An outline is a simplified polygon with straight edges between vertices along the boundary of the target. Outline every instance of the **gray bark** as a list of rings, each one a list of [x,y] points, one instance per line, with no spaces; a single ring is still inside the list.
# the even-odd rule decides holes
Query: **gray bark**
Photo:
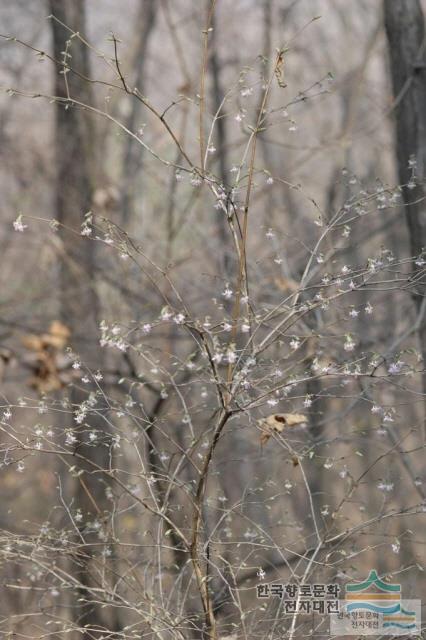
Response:
[[[126,140],[123,158],[122,181],[122,222],[125,227],[131,220],[134,210],[137,187],[137,180],[141,173],[143,153],[141,145],[129,135]],[[134,86],[138,88],[140,93],[144,94],[147,53],[149,39],[155,24],[156,12],[156,0],[141,0],[137,23],[138,43],[135,54],[135,71]],[[141,114],[141,104],[139,100],[133,98],[129,115],[125,125],[130,131],[135,132],[138,128],[138,120]]]
[[[394,109],[396,136],[396,155],[399,177],[402,188],[405,214],[409,233],[411,255],[416,258],[423,253],[426,244],[425,195],[426,161],[426,69],[425,30],[424,17],[419,0],[384,0],[384,18],[389,51],[390,67],[395,102]],[[426,324],[423,317],[426,288],[426,279],[424,267],[413,265],[413,298],[419,318],[419,326],[418,333],[424,368],[426,361]],[[410,158],[416,161],[416,186],[411,189],[406,186],[410,181],[413,172],[409,166]],[[426,393],[426,374],[423,372],[423,392]]]
[[[94,151],[95,147],[94,126],[87,111],[71,102],[92,103],[90,85],[83,77],[90,77],[88,50],[77,37],[72,37],[66,62],[72,69],[65,75],[63,65],[57,64],[55,71],[55,97],[63,99],[56,102],[55,142],[56,164],[55,216],[62,225],[60,229],[63,251],[60,269],[61,312],[63,322],[71,329],[71,346],[85,364],[93,369],[102,368],[98,338],[98,301],[94,280],[94,243],[78,234],[85,216],[91,207],[92,191],[92,177],[95,165]],[[64,482],[68,487],[68,500],[73,509],[80,509],[83,515],[81,534],[87,543],[100,540],[97,535],[87,531],[87,523],[96,519],[107,522],[109,507],[105,494],[105,484],[102,473],[93,474],[93,464],[108,470],[110,463],[110,436],[106,424],[101,417],[89,415],[76,431],[77,440],[75,452],[87,458],[82,464],[85,473],[78,479],[65,478]],[[92,551],[89,545],[73,567],[74,576],[80,581],[81,589],[74,594],[73,608],[76,624],[89,627],[81,637],[93,639],[99,637],[100,630],[107,625],[112,630],[118,630],[119,624],[110,611],[102,614],[100,604],[85,604],[79,600],[90,600],[88,588],[94,584]],[[83,35],[85,28],[85,0],[50,0],[50,11],[57,19],[51,18],[54,58],[61,63],[72,33],[60,23]],[[69,394],[73,411],[87,398],[87,393],[74,386]],[[88,430],[97,430],[101,435],[96,446],[88,446]]]

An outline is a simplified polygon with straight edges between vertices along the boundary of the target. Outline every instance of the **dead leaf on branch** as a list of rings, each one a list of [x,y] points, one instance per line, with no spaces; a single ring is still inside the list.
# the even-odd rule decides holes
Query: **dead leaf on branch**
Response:
[[[278,84],[280,88],[286,88],[286,84],[284,80],[284,51],[279,51],[275,69],[275,76],[277,80]]]
[[[24,346],[33,351],[39,352],[44,350],[48,347],[52,347],[59,350],[64,349],[67,344],[70,337],[71,333],[68,327],[59,321],[54,321],[50,324],[48,332],[41,335],[31,334],[24,335],[22,338],[22,342]]]
[[[64,350],[68,343],[71,333],[68,327],[59,321],[54,321],[50,324],[48,332],[40,335],[33,334],[29,334],[22,337],[22,343],[29,351],[33,352],[26,357],[25,362],[32,370],[34,374],[28,383],[41,394],[59,389],[64,386],[68,380],[66,374],[63,370],[69,366],[69,358],[66,357]],[[64,359],[67,361],[64,367]]]
[[[48,333],[43,335],[42,338],[46,344],[55,348],[59,350],[63,349],[67,346],[71,333],[69,328],[65,325],[59,321],[53,321],[50,325]]]
[[[257,420],[262,430],[262,433],[260,438],[260,442],[262,446],[267,443],[273,433],[281,433],[284,429],[306,424],[308,419],[306,415],[293,413],[276,413],[264,418]]]

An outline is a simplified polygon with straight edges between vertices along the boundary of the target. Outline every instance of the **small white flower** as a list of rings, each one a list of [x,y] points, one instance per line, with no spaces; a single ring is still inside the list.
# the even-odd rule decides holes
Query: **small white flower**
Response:
[[[391,374],[399,374],[404,364],[404,362],[400,360],[398,360],[390,365],[388,369],[388,373]]]
[[[394,486],[394,484],[390,482],[385,482],[381,480],[380,480],[377,485],[377,488],[382,491],[385,492],[390,492],[393,490]]]
[[[212,153],[216,152],[216,148],[212,145],[211,145],[207,148],[207,152],[211,154],[214,154]]]
[[[398,554],[399,554],[401,545],[400,544],[399,540],[396,540],[391,546],[393,553]]]
[[[296,350],[300,347],[300,343],[299,339],[295,338],[294,338],[290,341],[290,345],[291,349]]]
[[[227,357],[228,363],[232,364],[236,362],[237,358],[237,355],[235,351],[231,346],[227,351]]]
[[[372,314],[373,310],[373,308],[370,302],[368,302],[364,309],[365,313],[369,315]]]
[[[150,323],[145,323],[142,328],[144,333],[147,334],[151,332],[152,326]]]
[[[267,239],[272,239],[275,235],[271,228],[269,228],[265,235]]]
[[[274,180],[272,176],[269,176],[266,181],[267,186],[268,185],[272,185],[274,182]]]
[[[184,314],[180,313],[178,313],[178,314],[174,316],[173,321],[177,324],[183,324],[185,318]]]
[[[161,312],[160,316],[163,321],[165,321],[169,320],[172,316],[173,315],[169,309],[168,307],[164,307]]]
[[[69,445],[74,444],[77,440],[77,439],[71,431],[68,431],[66,435],[65,443]]]
[[[121,338],[114,343],[116,348],[121,351],[126,353],[128,346],[125,341]]]
[[[28,229],[28,225],[24,225],[22,221],[22,214],[20,214],[13,223],[14,230],[19,232],[23,232],[27,227]]]
[[[312,397],[309,395],[307,395],[304,400],[303,404],[304,408],[308,408],[312,406]]]
[[[349,313],[350,316],[354,318],[358,316],[359,315],[359,311],[355,309],[351,309],[351,311]]]
[[[346,351],[353,351],[355,347],[356,346],[354,341],[351,336],[347,335],[346,338],[344,345],[345,352]]]
[[[226,286],[222,294],[222,295],[225,299],[229,299],[232,297],[233,293],[232,289],[228,286],[230,285],[226,285]]]

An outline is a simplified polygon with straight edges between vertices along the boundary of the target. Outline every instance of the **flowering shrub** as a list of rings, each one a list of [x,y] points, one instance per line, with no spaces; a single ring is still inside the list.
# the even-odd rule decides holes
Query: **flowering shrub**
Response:
[[[143,157],[147,196],[140,198],[127,225],[120,216],[120,194],[94,183],[89,210],[75,210],[75,222],[22,210],[11,225],[22,243],[34,233],[48,238],[64,265],[48,298],[59,300],[62,321],[33,333],[20,326],[19,365],[32,371],[25,390],[5,394],[2,408],[3,472],[18,492],[28,486],[33,500],[41,503],[29,521],[2,527],[2,568],[7,596],[1,625],[20,637],[63,636],[95,638],[281,638],[328,632],[328,618],[285,611],[281,599],[257,600],[257,582],[330,583],[362,578],[374,564],[384,573],[421,571],[419,517],[425,509],[421,472],[423,396],[420,386],[424,365],[416,334],[424,321],[424,303],[416,309],[411,300],[424,270],[424,255],[411,255],[406,240],[397,243],[387,230],[403,207],[402,190],[417,186],[416,159],[409,159],[410,181],[403,185],[341,167],[332,184],[340,195],[327,203],[312,195],[309,180],[293,183],[279,164],[268,160],[274,137],[287,140],[303,131],[303,106],[320,98],[319,111],[335,90],[331,74],[302,88],[286,79],[293,54],[291,41],[262,62],[244,66],[226,89],[215,112],[207,105],[208,49],[212,32],[213,8],[204,24],[201,80],[163,108],[130,84],[115,35],[104,55],[71,26],[61,59],[32,47],[31,52],[52,61],[67,85],[63,95],[10,88],[10,95],[52,100],[58,113],[78,116],[132,140]],[[102,58],[103,67],[89,79],[117,101],[113,109],[73,93],[72,78],[86,86],[89,78],[73,66],[80,50]],[[147,121],[129,128],[120,115],[120,99],[128,110],[137,101]],[[232,132],[228,167],[224,162],[222,120]],[[185,121],[180,132],[178,113]]]

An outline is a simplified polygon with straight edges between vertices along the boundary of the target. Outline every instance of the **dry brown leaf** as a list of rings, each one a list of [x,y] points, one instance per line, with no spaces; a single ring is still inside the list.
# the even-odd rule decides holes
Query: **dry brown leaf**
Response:
[[[29,334],[22,336],[22,343],[27,349],[38,352],[41,352],[48,347],[52,347],[59,350],[64,349],[70,337],[71,333],[68,327],[59,321],[53,321],[50,325],[48,332],[41,335]]]
[[[22,342],[27,349],[33,353],[27,355],[25,360],[27,365],[31,368],[34,374],[29,383],[31,387],[35,388],[38,392],[42,394],[62,388],[66,382],[66,376],[61,375],[61,369],[64,369],[63,361],[65,356],[65,348],[69,340],[71,333],[68,327],[59,321],[54,321],[50,324],[48,332],[42,335],[29,334],[22,337]]]
[[[67,344],[71,334],[70,329],[65,325],[59,321],[53,321],[50,326],[48,334],[43,334],[42,339],[46,346],[51,346],[57,349],[63,349]]]
[[[64,386],[60,379],[57,375],[52,374],[48,374],[43,376],[39,375],[32,377],[28,382],[29,386],[30,386],[36,390],[42,395],[62,388]]]
[[[263,432],[260,439],[260,442],[262,446],[268,442],[273,432],[280,433],[286,428],[289,428],[303,424],[307,422],[307,416],[302,414],[282,413],[275,413],[258,421],[261,427]]]
[[[43,351],[43,342],[41,337],[36,335],[30,334],[22,336],[21,340],[24,346],[28,349],[34,351]]]

